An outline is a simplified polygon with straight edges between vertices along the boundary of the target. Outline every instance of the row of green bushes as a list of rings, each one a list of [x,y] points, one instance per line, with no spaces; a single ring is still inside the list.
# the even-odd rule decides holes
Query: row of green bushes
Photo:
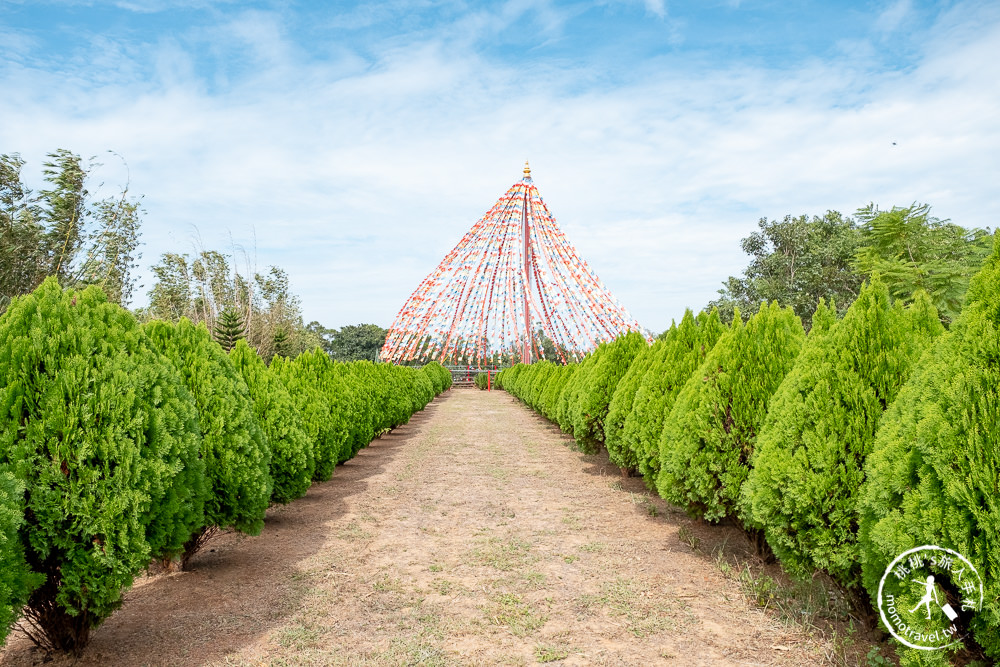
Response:
[[[25,630],[39,645],[79,653],[92,630],[121,604],[123,592],[153,560],[184,565],[214,530],[232,529],[251,535],[260,533],[269,503],[286,503],[305,494],[312,482],[328,480],[337,464],[345,462],[377,436],[406,421],[452,383],[449,371],[434,363],[419,369],[367,362],[335,363],[319,349],[291,359],[276,357],[269,368],[243,340],[227,355],[202,325],[156,321],[141,326],[127,310],[109,302],[99,289],[64,290],[51,278],[31,294],[14,300],[0,319],[0,643],[19,616]]]
[[[1000,298],[1000,239],[983,269],[973,280],[961,314],[946,333],[927,294],[917,293],[908,307],[893,301],[877,276],[866,284],[840,321],[829,303],[819,303],[808,336],[794,312],[771,303],[744,323],[738,316],[727,330],[715,312],[686,316],[650,346],[635,332],[600,346],[579,365],[560,366],[546,362],[516,366],[499,374],[496,383],[573,435],[580,449],[591,452],[603,444],[614,464],[641,473],[650,487],[697,518],[737,521],[764,550],[764,540],[790,574],[805,576],[825,571],[861,604],[875,603],[879,582],[889,562],[907,550],[930,543],[967,555],[985,582],[985,605],[967,624],[964,650],[1000,658]],[[903,664],[947,664],[951,651],[916,651],[898,647]],[[921,607],[916,612],[898,609],[903,621],[917,630],[930,627]],[[925,584],[912,582],[917,600]]]

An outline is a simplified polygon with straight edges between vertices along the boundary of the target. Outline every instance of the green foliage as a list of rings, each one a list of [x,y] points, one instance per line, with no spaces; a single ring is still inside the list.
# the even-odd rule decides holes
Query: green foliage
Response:
[[[542,413],[552,421],[556,421],[556,411],[558,407],[559,398],[563,389],[578,369],[579,364],[567,364],[569,365],[558,366],[550,373],[549,378],[546,382],[542,393],[541,404]]]
[[[574,425],[573,421],[579,405],[581,390],[586,387],[589,374],[606,350],[608,345],[599,345],[597,349],[589,354],[577,365],[577,369],[568,380],[560,393],[555,410],[556,421],[562,431],[573,434]],[[517,372],[522,365],[513,367],[512,372]]]
[[[602,343],[593,356],[594,362],[579,385],[571,411],[574,438],[582,451],[595,451],[604,441],[604,423],[615,389],[633,361],[648,345],[643,335],[637,332],[629,332],[608,343]]]
[[[685,384],[715,345],[726,329],[720,321],[718,311],[714,309],[710,314],[702,313],[695,318],[688,309],[679,325],[673,326],[652,345],[649,367],[639,383],[631,410],[623,424],[622,447],[649,485],[653,485],[660,466],[660,439],[666,419],[671,411],[677,396]]]
[[[348,432],[345,420],[334,402],[335,384],[332,374],[333,361],[319,348],[304,353],[292,360],[277,357],[272,360],[270,369],[285,386],[299,410],[307,436],[311,439],[314,456],[313,481],[325,481],[330,478],[341,456],[341,450],[348,451],[347,440]]]
[[[981,229],[970,230],[930,216],[930,206],[915,204],[908,207],[896,207],[882,212],[872,205],[858,211],[857,216],[862,223],[863,245],[857,251],[854,263],[855,269],[866,275],[879,274],[893,298],[908,301],[919,289],[927,293],[944,321],[949,323],[958,315],[970,278],[981,266],[991,247],[990,235]]]
[[[679,393],[660,438],[661,468],[656,482],[662,497],[685,508],[693,515],[715,520],[736,516],[740,490],[746,477],[757,434],[762,424],[772,395],[793,364],[805,337],[800,320],[791,308],[782,308],[773,302],[758,311],[745,325],[737,317]]]
[[[338,330],[332,330],[326,351],[336,360],[341,361],[366,360],[374,361],[385,342],[387,330],[373,324],[346,325]]]
[[[438,362],[431,362],[422,366],[421,370],[429,379],[434,390],[434,395],[440,394],[445,388],[445,384],[446,380],[444,374],[441,373],[441,369],[447,371]],[[451,373],[447,373],[449,377]]]
[[[272,481],[271,502],[287,503],[304,495],[310,486],[315,464],[311,441],[305,432],[299,412],[284,386],[270,371],[245,340],[239,340],[230,354],[230,358],[246,383],[253,405],[254,416],[262,429],[270,451],[270,464],[269,471]]]
[[[751,460],[751,469],[743,489],[744,511],[755,525],[763,526],[768,543],[788,571],[804,576],[823,569],[846,588],[860,585],[860,566],[856,541],[856,492],[863,480],[863,465],[873,445],[877,425],[932,338],[944,331],[926,294],[918,295],[913,306],[905,311],[899,301],[891,304],[887,287],[876,278],[863,286],[860,295],[839,323],[814,326],[796,363],[775,393]],[[813,320],[827,320],[822,303]]]
[[[984,607],[971,621],[972,635],[991,659],[1000,658],[1000,450],[1000,280],[1000,235],[995,235],[993,253],[970,283],[965,307],[952,326],[916,364],[912,376],[882,420],[865,469],[866,480],[859,493],[859,542],[865,587],[874,599],[884,568],[904,550],[928,543],[953,549],[968,557],[984,581]]]
[[[31,573],[24,559],[23,547],[19,537],[18,530],[24,522],[23,511],[24,488],[10,472],[0,469],[0,645],[2,645],[21,608],[27,601],[29,592],[32,587]]]
[[[172,365],[154,350],[131,314],[108,301],[98,288],[64,292],[52,277],[31,294],[14,300],[0,319],[0,468],[12,472],[24,491],[25,519],[19,530],[20,545],[36,584],[23,614],[35,640],[46,647],[80,652],[91,631],[121,604],[122,592],[151,559],[178,552],[191,532],[202,525],[205,484],[195,401]]]
[[[741,240],[742,249],[752,258],[742,277],[730,277],[719,292],[720,297],[708,305],[717,307],[724,322],[731,322],[736,308],[745,318],[757,312],[763,302],[777,301],[780,305],[792,307],[808,329],[811,325],[810,318],[819,299],[830,299],[844,310],[856,297],[863,278],[854,268],[852,263],[862,241],[860,230],[855,222],[835,211],[828,211],[824,216],[787,216],[781,221],[759,220],[760,230]]]
[[[206,327],[182,318],[177,325],[161,321],[148,322],[144,327],[152,344],[173,363],[182,375],[197,404],[202,438],[202,457],[210,490],[205,505],[205,526],[234,529],[252,535],[260,532],[271,494],[270,455],[265,438],[254,415],[254,407],[245,381],[219,345],[213,341]],[[186,557],[192,554],[190,545]]]
[[[72,286],[99,285],[115,303],[127,303],[132,294],[142,212],[137,201],[129,197],[127,187],[117,196],[94,202],[90,201],[86,185],[92,169],[101,166],[92,162],[86,166],[79,156],[64,148],[49,154],[42,168],[46,188],[35,194],[22,184],[21,171],[25,163],[18,155],[0,155],[0,313],[5,309],[13,297],[31,292],[47,276],[55,276],[62,284]]]
[[[636,470],[638,465],[633,449],[626,445],[624,428],[626,420],[633,410],[633,404],[641,382],[653,361],[660,340],[640,351],[618,384],[608,407],[608,413],[604,424],[605,444],[611,462],[623,469]]]
[[[226,308],[219,315],[213,330],[213,338],[222,348],[227,353],[233,350],[236,345],[237,341],[242,340],[245,334],[245,328],[242,319],[238,313],[230,308]]]
[[[486,372],[478,372],[474,378],[474,384],[478,389],[486,391],[488,387],[488,381],[489,379]]]

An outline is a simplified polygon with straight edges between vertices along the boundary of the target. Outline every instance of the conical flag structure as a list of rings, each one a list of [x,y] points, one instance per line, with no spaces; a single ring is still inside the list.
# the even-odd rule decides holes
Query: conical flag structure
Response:
[[[394,319],[381,352],[381,360],[398,363],[416,359],[482,365],[503,359],[528,362],[544,355],[546,337],[563,363],[578,357],[602,343],[630,330],[641,331],[639,324],[614,297],[574,249],[547,208],[531,178],[530,167],[525,163],[523,179],[508,190],[417,287]]]

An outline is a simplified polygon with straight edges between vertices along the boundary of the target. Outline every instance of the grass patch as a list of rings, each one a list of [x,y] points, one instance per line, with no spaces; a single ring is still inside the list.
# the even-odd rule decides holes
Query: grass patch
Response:
[[[540,663],[548,663],[563,660],[569,656],[569,651],[563,648],[549,645],[540,644],[535,646],[534,653],[535,659]]]
[[[743,563],[736,575],[742,594],[751,602],[762,608],[776,611],[782,620],[813,626],[820,620],[841,620],[850,618],[851,613],[850,604],[836,588],[834,584],[826,582],[820,577],[804,579],[791,579],[789,583],[783,583],[762,572],[756,570],[748,563]]]
[[[506,627],[516,636],[522,637],[542,627],[547,620],[547,616],[539,613],[519,595],[508,593],[500,593],[490,596],[489,602],[483,609],[488,620],[493,624]]]
[[[585,607],[597,607],[605,609],[609,615],[621,618],[625,621],[626,628],[637,638],[643,638],[660,632],[674,625],[671,615],[675,612],[667,602],[641,590],[634,580],[620,577],[612,581],[603,583],[601,594],[582,596],[581,601]]]
[[[473,550],[469,555],[468,560],[470,564],[488,566],[501,571],[510,571],[523,568],[532,560],[530,552],[532,544],[515,537],[504,540],[494,538],[490,539],[484,546]]]

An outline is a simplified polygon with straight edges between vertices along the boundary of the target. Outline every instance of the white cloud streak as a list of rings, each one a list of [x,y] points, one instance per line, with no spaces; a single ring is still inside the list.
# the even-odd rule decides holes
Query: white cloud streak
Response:
[[[217,58],[246,64],[246,69],[201,76],[187,35],[140,45],[100,38],[85,59],[55,66],[10,59],[1,71],[0,150],[20,152],[37,172],[45,152],[63,146],[89,156],[111,148],[128,158],[134,192],[145,193],[147,264],[166,251],[185,251],[196,226],[208,247],[227,248],[230,234],[247,246],[255,236],[257,261],[287,268],[308,317],[335,327],[369,320],[387,326],[409,293],[479,216],[518,178],[523,159],[530,158],[536,183],[561,225],[586,259],[642,324],[657,332],[713,297],[722,280],[745,265],[738,240],[755,229],[757,218],[852,209],[872,201],[884,206],[929,202],[937,215],[968,226],[994,226],[1000,207],[994,196],[1000,141],[995,112],[1000,102],[995,65],[1000,59],[1000,21],[995,10],[961,6],[941,20],[915,66],[905,71],[874,71],[863,47],[835,61],[813,61],[785,71],[735,65],[717,70],[693,67],[676,56],[647,61],[623,83],[598,87],[584,68],[541,62],[518,68],[478,56],[475,40],[517,20],[529,7],[514,4],[498,14],[465,16],[459,40],[433,36],[387,42],[373,57],[338,46],[328,62],[305,59],[277,13],[247,12],[199,30],[195,38],[215,44]],[[554,12],[546,20],[553,36],[562,28]],[[122,178],[108,159],[109,182]],[[152,62],[153,80],[138,75]]]

